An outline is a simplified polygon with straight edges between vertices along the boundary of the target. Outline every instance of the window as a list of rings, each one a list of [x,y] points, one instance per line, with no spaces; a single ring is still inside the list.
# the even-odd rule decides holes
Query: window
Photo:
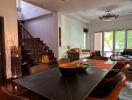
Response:
[[[86,49],[86,42],[87,38],[88,30],[87,28],[83,28],[83,49]]]
[[[104,56],[109,57],[111,54],[112,56],[113,48],[113,32],[104,32]]]
[[[97,51],[101,51],[102,53],[102,32],[98,33],[95,33],[94,36],[94,50]]]
[[[123,52],[123,51],[125,47],[125,31],[115,31],[115,52]]]
[[[83,49],[86,49],[86,39],[87,33],[84,32],[83,41]]]
[[[132,48],[132,30],[128,30],[127,33],[127,47],[128,49]]]
[[[102,51],[102,55],[108,57],[114,53],[118,52],[122,52],[126,46],[126,42],[127,44],[127,48],[132,48],[132,30],[128,30],[125,34],[125,30],[120,30],[122,31],[113,31],[103,32],[99,32],[94,34],[94,50]],[[127,32],[127,36],[126,34]]]

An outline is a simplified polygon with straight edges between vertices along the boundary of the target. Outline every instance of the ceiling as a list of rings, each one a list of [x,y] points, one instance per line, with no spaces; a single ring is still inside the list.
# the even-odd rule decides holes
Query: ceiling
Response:
[[[88,23],[94,20],[98,20],[98,17],[102,15],[103,15],[106,10],[112,10],[113,13],[118,14],[121,16],[124,16],[132,14],[132,0],[22,0],[33,4],[34,4],[38,6],[46,9],[52,11],[57,11],[61,12],[66,15],[69,16],[73,17],[82,21]]]

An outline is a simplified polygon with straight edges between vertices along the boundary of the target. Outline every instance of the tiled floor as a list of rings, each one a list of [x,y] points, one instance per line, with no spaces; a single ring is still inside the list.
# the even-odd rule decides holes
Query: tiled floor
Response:
[[[119,99],[122,100],[132,100],[132,71],[130,74],[129,72],[128,78],[128,82],[127,80],[126,84],[122,90],[119,96]]]

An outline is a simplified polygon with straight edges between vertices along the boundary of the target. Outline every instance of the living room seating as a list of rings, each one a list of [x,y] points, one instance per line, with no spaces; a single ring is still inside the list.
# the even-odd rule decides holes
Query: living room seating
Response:
[[[71,61],[79,60],[79,53],[74,50],[75,49],[71,49],[67,51],[68,57],[70,60]]]
[[[90,50],[83,50],[79,48],[73,48],[67,51],[68,57],[70,60],[70,61],[79,60],[81,58],[88,58],[90,56],[90,52],[89,54]]]
[[[121,51],[121,55],[123,55],[121,56],[128,55],[132,56],[132,49],[124,49],[122,53]]]
[[[70,59],[68,58],[61,58],[58,62],[59,66],[61,64],[69,63],[70,61]]]
[[[94,51],[96,52],[91,52],[91,56],[89,57],[90,59],[103,60],[108,60],[108,58],[106,57],[101,56],[101,55],[100,51]]]

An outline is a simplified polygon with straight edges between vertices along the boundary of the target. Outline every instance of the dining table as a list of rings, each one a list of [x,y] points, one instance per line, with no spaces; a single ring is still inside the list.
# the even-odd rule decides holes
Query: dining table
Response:
[[[83,71],[79,72],[72,76],[63,76],[63,75],[60,71],[59,66],[57,66],[46,71],[34,74],[28,76],[13,80],[14,83],[21,85],[21,86],[26,88],[48,99],[49,100],[85,100],[85,99],[93,90],[103,79],[108,73],[111,69],[109,67],[108,69],[104,69],[93,67],[98,64],[103,63],[105,66],[108,65],[110,66],[111,65],[111,68],[113,67],[115,63],[112,63],[110,64],[102,61],[98,61],[98,63],[93,61],[94,63],[94,65],[92,65],[92,61],[90,66],[88,66],[88,68]],[[89,63],[90,65],[90,60]]]

